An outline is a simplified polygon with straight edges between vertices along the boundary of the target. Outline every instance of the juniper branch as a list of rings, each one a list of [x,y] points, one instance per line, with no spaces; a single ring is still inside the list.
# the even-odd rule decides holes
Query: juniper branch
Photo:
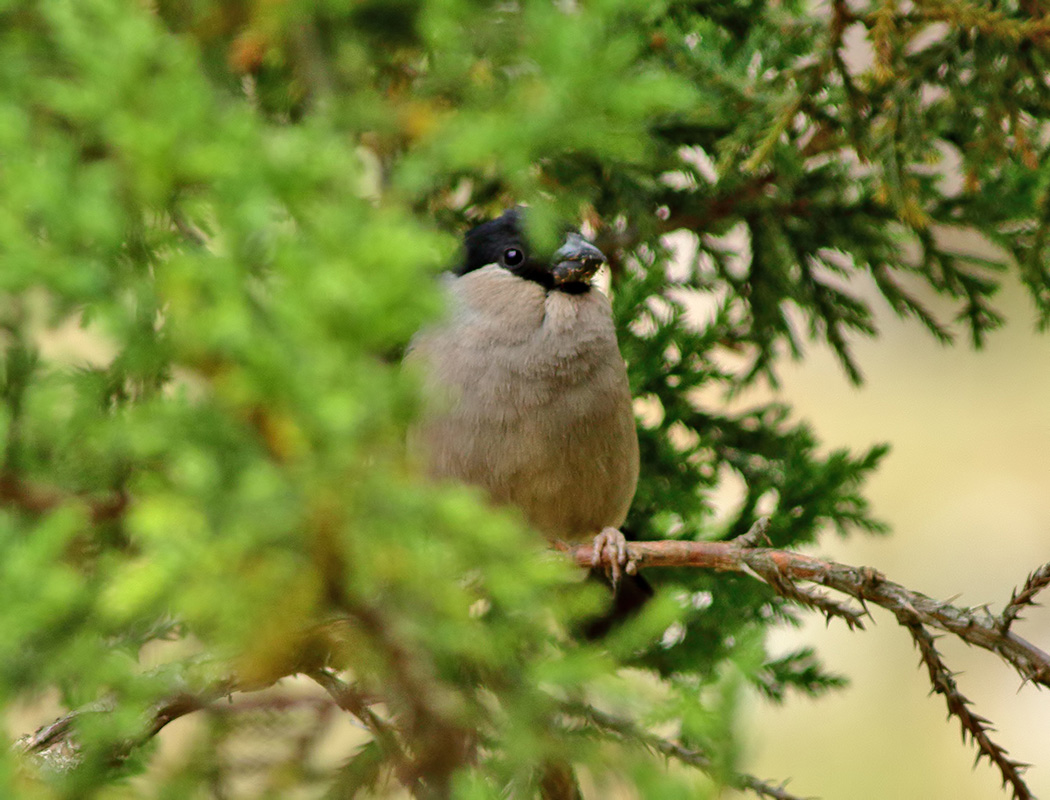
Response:
[[[777,593],[790,600],[845,619],[850,627],[860,627],[861,614],[816,593],[800,590],[795,581],[807,581],[829,587],[862,602],[869,601],[890,611],[914,639],[926,664],[934,691],[945,696],[950,714],[957,717],[978,748],[978,760],[983,754],[1000,769],[1004,785],[1010,784],[1016,800],[1028,800],[1032,795],[1020,775],[1026,765],[1008,758],[1006,751],[989,737],[989,720],[973,713],[935,647],[927,626],[950,632],[967,643],[998,654],[1026,680],[1050,688],[1050,655],[1008,630],[1009,624],[1038,591],[1050,584],[1050,564],[1033,571],[1022,590],[1015,593],[1001,616],[994,616],[986,609],[966,609],[935,600],[886,579],[880,572],[868,567],[853,567],[784,550],[738,546],[740,539],[729,542],[690,542],[681,541],[629,542],[627,555],[635,568],[664,566],[691,567],[747,573],[764,581]],[[582,566],[591,565],[592,547],[582,546],[570,549],[571,557]]]
[[[1010,599],[1000,615],[999,619],[1002,630],[1007,631],[1026,606],[1036,605],[1035,596],[1042,590],[1050,585],[1050,563],[1046,563],[1030,573],[1023,586],[1020,590],[1014,589]]]
[[[970,702],[959,690],[952,673],[945,664],[936,648],[934,637],[920,624],[912,622],[905,624],[920,652],[922,662],[926,665],[934,691],[945,697],[949,715],[957,717],[962,725],[964,739],[967,732],[978,749],[977,761],[984,755],[999,768],[1004,786],[1009,782],[1016,800],[1034,800],[1020,773],[1028,766],[1007,757],[1007,751],[991,739],[989,733],[992,729],[990,721],[970,710]]]
[[[969,644],[997,654],[1017,671],[1023,679],[1050,688],[1050,654],[1003,627],[1000,618],[983,609],[964,608],[934,599],[889,580],[874,568],[849,566],[790,551],[765,548],[742,548],[731,542],[668,541],[628,542],[628,557],[637,568],[660,567],[690,567],[751,574],[767,582],[773,589],[789,599],[809,605],[814,604],[791,594],[795,581],[812,582],[845,594],[863,603],[870,602],[891,611],[904,624],[912,621],[953,634]],[[567,549],[573,560],[581,566],[591,566],[592,549],[588,544]]]
[[[356,717],[369,731],[382,752],[393,761],[397,775],[402,784],[415,790],[418,786],[418,777],[414,775],[411,761],[398,739],[395,728],[376,714],[371,708],[373,700],[360,691],[354,685],[345,682],[328,669],[320,669],[309,673],[309,677],[326,691],[338,707]]]

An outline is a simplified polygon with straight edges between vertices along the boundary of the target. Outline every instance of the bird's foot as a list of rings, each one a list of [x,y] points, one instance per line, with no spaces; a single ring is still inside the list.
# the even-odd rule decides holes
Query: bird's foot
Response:
[[[626,538],[620,530],[610,527],[606,527],[594,538],[593,545],[592,567],[603,566],[614,587],[617,585],[623,572],[633,575],[637,573],[637,563],[629,557]]]

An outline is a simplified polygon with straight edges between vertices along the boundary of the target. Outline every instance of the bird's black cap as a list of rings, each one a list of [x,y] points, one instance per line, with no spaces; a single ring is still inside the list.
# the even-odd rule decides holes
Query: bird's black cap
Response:
[[[548,290],[558,290],[570,293],[581,293],[589,290],[591,277],[606,260],[602,253],[576,233],[569,233],[564,243],[557,251],[546,258],[534,251],[526,235],[523,209],[519,207],[506,211],[499,217],[481,224],[467,232],[464,238],[465,251],[463,263],[457,273],[463,275],[490,264],[497,264],[521,277],[538,283]]]

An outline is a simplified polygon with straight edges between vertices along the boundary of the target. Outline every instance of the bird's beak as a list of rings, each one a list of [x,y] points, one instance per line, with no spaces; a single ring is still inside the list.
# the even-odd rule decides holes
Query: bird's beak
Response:
[[[569,233],[564,245],[555,252],[552,259],[553,266],[551,273],[556,285],[587,282],[607,260],[603,253],[577,233]]]

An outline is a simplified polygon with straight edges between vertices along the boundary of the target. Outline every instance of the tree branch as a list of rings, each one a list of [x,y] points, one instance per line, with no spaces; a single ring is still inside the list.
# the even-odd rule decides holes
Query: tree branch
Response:
[[[116,706],[112,700],[102,700],[70,712],[18,740],[17,747],[24,753],[37,756],[49,764],[64,769],[71,769],[80,764],[80,746],[75,737],[75,723],[77,719],[90,714],[112,712]],[[186,691],[176,694],[157,705],[138,736],[117,744],[112,757],[117,763],[127,757],[134,748],[140,746],[155,736],[170,723],[181,717],[206,707],[220,698],[238,690],[235,683],[227,679],[197,693]]]
[[[993,615],[986,609],[962,608],[936,600],[886,579],[880,572],[868,567],[853,567],[789,551],[745,546],[757,539],[749,533],[730,542],[692,542],[678,541],[628,542],[628,557],[635,567],[693,567],[745,573],[764,581],[782,597],[844,619],[851,628],[858,627],[867,610],[841,604],[822,594],[798,587],[797,581],[814,583],[836,590],[864,604],[870,602],[889,610],[909,633],[919,649],[934,691],[945,697],[950,715],[956,716],[977,747],[979,760],[984,755],[999,768],[1004,786],[1009,782],[1016,800],[1028,800],[1033,796],[1020,775],[1027,766],[1008,757],[1006,751],[989,737],[990,721],[972,712],[965,696],[959,691],[952,674],[942,660],[927,626],[951,633],[970,644],[997,654],[1015,669],[1023,679],[1050,688],[1050,655],[1008,629],[1023,607],[1034,603],[1034,596],[1050,583],[1050,564],[1033,571],[1020,591],[1015,591],[1000,616]],[[586,545],[566,549],[577,564],[586,567],[592,565],[593,547]]]
[[[1014,590],[1009,601],[999,616],[999,624],[1005,632],[1017,618],[1025,607],[1038,605],[1035,601],[1035,596],[1050,584],[1050,562],[1031,572],[1020,591]]]
[[[910,621],[952,633],[969,644],[995,653],[1012,666],[1025,680],[1050,688],[1050,655],[1023,638],[1003,629],[1000,618],[983,609],[962,608],[934,599],[889,580],[874,568],[849,566],[795,552],[766,548],[739,547],[733,542],[668,541],[628,542],[628,557],[638,568],[657,567],[690,567],[751,574],[765,581],[778,593],[794,601],[816,606],[827,614],[829,610],[813,602],[810,594],[798,597],[797,581],[815,583],[845,594],[863,603],[869,602],[891,611],[903,624]],[[564,548],[578,565],[588,568],[592,562],[592,548],[588,545]],[[846,613],[830,612],[856,624],[866,611],[851,609]],[[1042,575],[1042,568],[1033,574]]]
[[[31,515],[43,515],[63,505],[72,504],[80,504],[85,505],[91,522],[95,524],[117,520],[125,513],[129,504],[129,496],[122,492],[114,492],[96,498],[64,491],[58,488],[28,481],[10,470],[2,470],[0,474],[0,505],[15,507]]]
[[[369,705],[378,701],[365,695],[354,686],[344,681],[329,669],[321,669],[308,673],[309,677],[325,690],[338,707],[356,717],[369,731],[384,754],[392,760],[395,766],[395,771],[403,785],[415,793],[419,779],[411,759],[399,741],[394,727],[374,713]]]
[[[994,763],[1019,800],[1032,797],[1021,776],[1025,765],[1008,758],[1005,750],[989,738],[990,722],[972,711],[935,647],[931,627],[953,634],[967,643],[998,654],[1026,680],[1050,688],[1050,655],[1008,629],[1024,607],[1033,604],[1036,594],[1050,584],[1050,564],[1033,571],[998,617],[985,608],[963,608],[933,599],[891,581],[872,568],[849,566],[789,551],[749,546],[763,537],[765,528],[757,524],[747,534],[729,542],[628,542],[628,557],[639,567],[691,567],[745,573],[765,582],[782,597],[843,619],[851,628],[860,626],[869,602],[889,610],[913,638],[926,665],[934,691],[945,696],[950,714],[956,716],[983,756]],[[328,693],[337,706],[359,718],[394,765],[395,774],[409,790],[421,791],[420,781],[432,765],[428,752],[410,755],[400,737],[397,724],[382,720],[369,707],[377,701],[323,668],[307,674]],[[75,720],[87,714],[112,712],[113,701],[102,701],[69,713],[21,739],[17,745],[22,752],[35,755],[57,769],[71,769],[81,762],[80,749],[75,737]],[[137,736],[114,745],[112,757],[117,763],[176,719],[206,707],[232,692],[265,687],[243,687],[228,679],[198,692],[180,692],[156,705]],[[565,711],[585,718],[606,733],[634,739],[665,755],[708,771],[713,763],[705,753],[647,732],[629,720],[612,717],[586,705]],[[794,800],[782,787],[740,774],[733,785],[775,799]],[[591,567],[592,546],[562,547],[579,566]],[[860,608],[799,585],[807,582],[827,587],[861,603]],[[410,732],[429,738],[434,722],[417,731],[419,709],[409,706]],[[443,724],[435,726],[447,734],[450,728]],[[408,688],[417,684],[401,676]]]
[[[962,725],[964,739],[967,732],[978,748],[977,761],[983,754],[999,768],[1004,786],[1010,784],[1016,800],[1035,800],[1020,774],[1028,766],[1008,758],[1006,750],[992,740],[989,735],[992,726],[989,721],[971,711],[970,702],[958,689],[952,673],[944,663],[935,645],[935,639],[921,624],[907,622],[907,627],[920,652],[922,660],[926,666],[935,692],[945,696],[949,714],[957,717]]]

